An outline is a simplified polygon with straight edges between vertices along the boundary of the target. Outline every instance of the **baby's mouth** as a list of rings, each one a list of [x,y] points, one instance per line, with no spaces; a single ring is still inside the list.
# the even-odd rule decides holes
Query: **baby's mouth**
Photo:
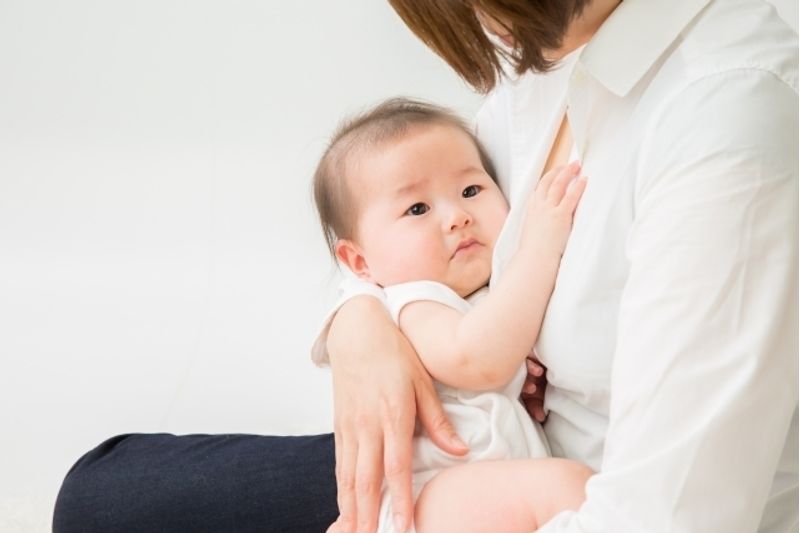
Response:
[[[471,238],[465,239],[460,242],[452,257],[455,257],[461,253],[467,252],[482,245],[480,243],[477,239]]]

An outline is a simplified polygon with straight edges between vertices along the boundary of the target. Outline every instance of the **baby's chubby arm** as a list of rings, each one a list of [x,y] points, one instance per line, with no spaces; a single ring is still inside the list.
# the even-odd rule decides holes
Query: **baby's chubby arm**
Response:
[[[535,344],[546,308],[554,286],[559,265],[572,225],[573,215],[586,185],[585,177],[578,178],[580,167],[576,162],[556,169],[545,174],[529,198],[519,248],[498,282],[494,284],[490,293],[465,314],[439,303],[427,301],[414,302],[405,306],[400,313],[399,325],[431,375],[441,382],[454,387],[472,390],[488,390],[500,387],[510,380]]]

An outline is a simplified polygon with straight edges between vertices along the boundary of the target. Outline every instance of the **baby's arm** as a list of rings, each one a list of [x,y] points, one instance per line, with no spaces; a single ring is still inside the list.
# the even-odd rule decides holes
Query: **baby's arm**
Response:
[[[585,178],[576,179],[581,167],[574,163],[545,175],[528,201],[526,218],[518,251],[488,295],[465,314],[439,303],[427,301],[412,302],[401,310],[399,322],[400,328],[412,344],[431,375],[441,382],[459,388],[474,390],[484,390],[500,387],[511,379],[536,342],[545,310],[554,286],[559,263],[571,228],[574,211],[585,187]]]
[[[571,460],[552,458],[518,460],[486,461],[460,465],[443,470],[424,486],[415,508],[415,528],[418,533],[475,532],[532,533],[561,511],[578,509],[585,498],[584,485],[593,472],[586,467]]]

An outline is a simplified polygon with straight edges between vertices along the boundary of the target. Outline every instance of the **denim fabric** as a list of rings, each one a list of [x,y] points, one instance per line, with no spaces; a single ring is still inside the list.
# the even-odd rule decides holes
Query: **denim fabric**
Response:
[[[250,435],[209,435],[129,434],[109,439],[82,457],[70,470],[61,488],[54,511],[53,533],[236,532],[324,532],[337,515],[333,435],[282,437]]]

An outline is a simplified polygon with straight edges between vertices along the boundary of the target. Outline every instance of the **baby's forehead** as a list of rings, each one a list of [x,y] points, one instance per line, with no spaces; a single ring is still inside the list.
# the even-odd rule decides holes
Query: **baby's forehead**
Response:
[[[478,143],[474,137],[462,127],[449,123],[438,122],[432,123],[414,124],[390,136],[362,139],[350,138],[340,169],[350,206],[349,212],[357,220],[366,208],[374,209],[384,204],[387,208],[396,202],[413,200],[412,196],[427,195],[434,189],[461,178],[467,169],[486,174]]]
[[[412,139],[435,132],[447,137],[461,139],[477,147],[476,142],[471,133],[461,125],[439,118],[423,122],[414,122],[392,127],[384,127],[378,124],[365,127],[363,131],[356,134],[353,139],[352,147],[363,154],[367,154],[384,149],[388,146],[406,143]]]

